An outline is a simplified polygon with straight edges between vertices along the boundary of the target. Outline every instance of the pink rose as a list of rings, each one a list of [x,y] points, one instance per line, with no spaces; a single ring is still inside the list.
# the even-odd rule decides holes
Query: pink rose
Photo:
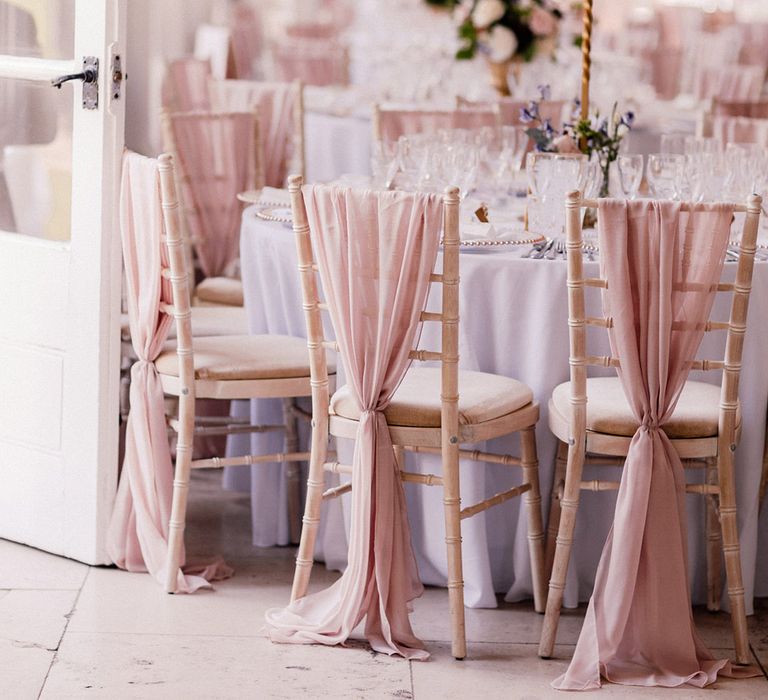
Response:
[[[575,154],[580,153],[578,146],[571,136],[567,134],[555,138],[552,143],[558,153],[567,154]]]
[[[551,13],[539,6],[534,6],[531,13],[530,23],[529,25],[532,32],[538,36],[549,36],[555,33],[557,26],[557,18]]]

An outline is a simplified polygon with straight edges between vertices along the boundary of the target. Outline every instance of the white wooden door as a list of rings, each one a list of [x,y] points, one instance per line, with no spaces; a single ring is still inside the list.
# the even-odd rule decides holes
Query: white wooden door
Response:
[[[124,128],[124,86],[112,81],[116,55],[124,60],[125,0],[16,0],[4,23],[11,31],[0,37],[0,116],[7,128],[0,127],[0,294],[0,536],[89,563],[106,563],[105,536],[117,480],[119,365],[120,259],[117,197]],[[88,109],[82,105],[84,83],[75,79],[58,90],[49,84],[54,77],[82,72],[84,56],[98,59],[97,107]]]

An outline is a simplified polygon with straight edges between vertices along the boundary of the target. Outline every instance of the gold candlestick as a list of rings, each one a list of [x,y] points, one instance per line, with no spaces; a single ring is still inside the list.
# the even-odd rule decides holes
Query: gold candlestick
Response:
[[[582,50],[582,69],[581,92],[581,120],[588,119],[589,105],[589,89],[591,65],[591,38],[593,17],[592,16],[592,0],[583,0],[583,24],[581,50]],[[586,145],[582,137],[580,145],[582,152]]]

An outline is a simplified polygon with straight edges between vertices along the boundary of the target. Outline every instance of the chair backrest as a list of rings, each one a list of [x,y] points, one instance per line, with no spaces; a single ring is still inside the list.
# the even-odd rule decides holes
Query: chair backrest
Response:
[[[230,12],[231,16],[229,25],[232,57],[234,65],[234,77],[240,79],[250,79],[254,77],[256,65],[260,58],[263,46],[263,31],[262,22],[257,10],[251,3],[239,0],[232,5]]]
[[[598,206],[598,201],[583,199],[580,192],[574,191],[568,194],[566,202],[567,273],[570,351],[571,397],[572,413],[571,417],[572,435],[583,432],[586,424],[587,370],[588,366],[607,367],[620,367],[620,357],[589,355],[587,351],[587,326],[595,326],[607,329],[612,326],[612,318],[587,316],[585,301],[585,287],[607,289],[610,281],[603,278],[589,278],[584,276],[583,261],[584,253],[582,231],[583,208]],[[719,283],[713,291],[733,294],[730,319],[727,323],[710,321],[704,327],[705,332],[727,331],[723,360],[692,360],[691,368],[705,371],[723,370],[721,385],[720,425],[733,428],[735,424],[742,351],[751,286],[759,219],[762,199],[753,194],[746,205],[733,205],[733,212],[745,212],[735,283],[729,284]],[[683,203],[680,210],[689,214],[698,205]],[[685,287],[683,291],[698,291],[694,285],[679,281]]]
[[[263,178],[260,158],[258,116],[253,112],[214,113],[206,112],[163,113],[163,123],[166,147],[172,154],[177,164],[179,185],[183,196],[184,216],[188,239],[194,248],[205,276],[223,275],[238,256],[242,205],[237,199],[238,193],[262,186]]]
[[[211,77],[211,69],[209,60],[187,57],[170,62],[167,67],[162,87],[162,94],[161,98],[163,109],[175,112],[183,112],[210,109],[210,101],[208,87],[208,83]]]
[[[510,126],[515,126],[523,124],[521,117],[521,110],[528,107],[529,102],[513,98],[500,98],[492,102],[484,101],[472,101],[457,95],[457,108],[467,108],[497,110],[501,125]],[[548,119],[555,130],[561,131],[564,120],[564,112],[567,103],[563,100],[544,100],[539,103],[539,113],[543,119]]]
[[[372,121],[374,141],[396,142],[401,135],[408,135],[416,133],[435,133],[441,129],[474,129],[486,126],[495,127],[499,125],[498,112],[493,108],[475,107],[455,109],[424,109],[412,108],[408,109],[391,107],[374,104]]]
[[[339,32],[338,28],[333,24],[324,22],[295,22],[285,26],[285,32],[288,37],[299,39],[312,39],[327,40],[336,38]]]
[[[212,110],[225,112],[258,110],[260,141],[264,174],[264,185],[283,188],[289,171],[305,175],[305,153],[303,84],[299,81],[288,83],[235,80],[213,81],[209,82]]]
[[[333,41],[314,39],[295,39],[287,38],[272,43],[271,50],[276,78],[280,81],[287,82],[298,80],[305,84],[320,86],[349,84],[349,54],[347,46]]]
[[[768,146],[768,119],[711,115],[706,113],[701,116],[697,129],[697,134],[701,136],[718,138],[723,144],[732,143],[753,143]]]
[[[441,350],[437,352],[412,349],[409,358],[423,361],[439,361],[441,365],[441,392],[443,445],[445,449],[458,451],[458,444],[450,441],[449,437],[458,435],[459,278],[459,192],[456,187],[448,187],[443,198],[442,273],[430,275],[430,282],[442,284],[441,309],[440,313],[421,311],[420,322],[436,321],[441,323]],[[302,177],[292,176],[288,178],[293,214],[293,228],[296,239],[304,311],[307,331],[313,395],[313,419],[320,430],[327,429],[329,397],[326,349],[338,350],[336,343],[325,339],[321,311],[328,307],[320,301],[316,274],[318,269],[313,254],[312,237],[302,190]],[[313,235],[322,235],[321,231]]]
[[[765,79],[765,66],[745,66],[734,64],[722,66],[698,66],[694,78],[693,92],[695,97],[700,100],[716,98],[735,101],[747,101],[759,99]]]
[[[768,100],[740,101],[734,101],[722,100],[716,97],[712,99],[711,114],[715,116],[739,117],[763,119],[768,118]]]
[[[158,170],[160,177],[160,197],[163,214],[164,236],[164,245],[168,263],[158,273],[162,275],[164,281],[170,280],[172,304],[161,304],[161,310],[174,318],[176,326],[176,349],[179,366],[179,385],[185,389],[179,392],[179,403],[178,416],[179,422],[187,427],[186,434],[191,435],[195,414],[195,380],[191,310],[191,288],[192,282],[182,237],[180,207],[177,192],[173,157],[169,154],[161,154],[158,159]]]

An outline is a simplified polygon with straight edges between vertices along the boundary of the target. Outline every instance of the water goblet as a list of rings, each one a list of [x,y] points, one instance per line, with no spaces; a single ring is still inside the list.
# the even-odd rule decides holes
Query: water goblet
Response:
[[[619,155],[617,158],[617,166],[619,177],[619,183],[623,196],[628,199],[632,200],[636,198],[642,178],[643,172],[643,157],[640,153],[635,155]]]
[[[651,194],[654,198],[665,199],[678,199],[680,195],[680,184],[683,176],[684,156],[677,154],[649,154],[647,164],[647,177]]]

